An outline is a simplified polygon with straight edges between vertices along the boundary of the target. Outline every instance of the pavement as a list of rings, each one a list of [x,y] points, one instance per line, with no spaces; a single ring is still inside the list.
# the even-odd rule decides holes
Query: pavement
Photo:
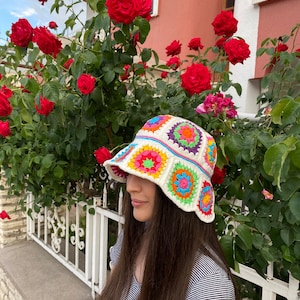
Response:
[[[22,296],[24,300],[88,300],[93,299],[92,296],[91,289],[70,271],[55,259],[45,250],[38,245],[33,241],[22,241],[0,249],[0,268],[4,271],[11,282]]]

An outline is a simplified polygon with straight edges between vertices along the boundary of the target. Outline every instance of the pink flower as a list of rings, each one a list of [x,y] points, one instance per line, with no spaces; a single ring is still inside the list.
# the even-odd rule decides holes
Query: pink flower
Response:
[[[192,38],[188,44],[189,49],[192,50],[199,51],[197,50],[203,49],[204,46],[201,43],[201,42],[200,38],[193,38],[193,40]]]
[[[273,200],[273,196],[274,198],[273,194],[272,194],[268,191],[265,189],[264,190],[263,188],[262,193],[266,200]]]
[[[205,114],[209,112],[207,111],[204,103],[202,103],[198,105],[195,110],[198,114]]]
[[[180,65],[180,59],[176,56],[174,56],[170,58],[166,63],[167,66],[174,70],[176,70]]]
[[[237,114],[237,112],[235,109],[234,104],[231,98],[230,97],[226,97],[221,93],[217,93],[216,95],[210,94],[205,98],[204,102],[199,105],[196,109],[197,114],[204,114],[213,113],[214,117],[225,114],[226,117],[230,119],[234,118]]]
[[[54,102],[48,100],[47,98],[40,96],[40,105],[35,105],[35,108],[37,112],[41,115],[48,116],[53,109],[55,104]]]
[[[112,155],[109,150],[105,147],[101,147],[99,148],[94,151],[94,155],[98,163],[102,165],[105,161],[111,159],[112,157]]]
[[[96,77],[95,79],[92,75],[83,73],[83,74],[80,75],[77,81],[77,84],[78,88],[82,94],[87,95],[92,93],[95,87]]]
[[[166,52],[167,56],[172,56],[179,55],[181,51],[181,45],[182,45],[178,40],[174,40],[171,44],[166,47]]]
[[[0,134],[2,137],[6,137],[11,135],[11,131],[9,125],[9,121],[1,121],[0,119]]]

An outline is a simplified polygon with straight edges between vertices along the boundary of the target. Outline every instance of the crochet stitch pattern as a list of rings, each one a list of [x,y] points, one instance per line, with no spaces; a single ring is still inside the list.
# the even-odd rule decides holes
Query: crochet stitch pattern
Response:
[[[128,173],[151,181],[159,186],[166,195],[172,201],[182,210],[188,212],[195,212],[199,219],[208,223],[213,221],[215,216],[214,211],[214,193],[211,180],[217,156],[217,149],[216,144],[212,136],[199,126],[188,120],[182,118],[169,115],[159,115],[147,121],[137,133],[133,141],[124,149],[120,151],[111,159],[104,162],[104,166],[113,180],[121,182],[126,182],[126,177]]]

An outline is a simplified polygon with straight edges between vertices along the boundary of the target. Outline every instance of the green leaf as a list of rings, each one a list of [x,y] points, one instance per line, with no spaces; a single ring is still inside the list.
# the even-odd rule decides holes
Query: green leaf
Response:
[[[143,62],[146,62],[150,60],[152,53],[151,49],[147,48],[144,48],[141,53],[141,57]]]
[[[293,195],[294,196],[290,199],[289,203],[289,207],[292,214],[297,220],[298,221],[300,221],[300,192],[298,192]]]
[[[240,224],[236,229],[236,231],[239,237],[242,241],[246,247],[246,248],[250,250],[252,249],[252,245],[253,237],[250,228],[245,224]]]
[[[223,235],[220,239],[220,244],[224,253],[225,257],[227,262],[230,267],[234,267],[234,262],[233,245],[233,237],[229,235]]]
[[[52,81],[52,82],[45,83],[42,87],[42,96],[47,98],[49,100],[55,101],[59,99],[59,93],[61,86],[56,82]]]
[[[109,71],[107,72],[106,72],[104,76],[104,81],[107,83],[105,84],[109,84],[114,80],[115,76],[115,72],[113,71]]]
[[[265,234],[269,232],[272,226],[270,221],[269,218],[265,218],[259,217],[261,218],[256,218],[254,221],[254,223],[256,227],[260,232],[265,233]]]
[[[290,246],[294,241],[294,234],[292,229],[288,228],[285,228],[280,231],[280,235],[282,239],[287,246]]]
[[[53,171],[53,175],[57,178],[62,178],[64,174],[64,172],[62,168],[60,166],[56,166]]]
[[[52,154],[46,154],[48,155],[44,156],[41,162],[42,167],[47,169],[50,168],[54,159],[54,155]]]
[[[274,178],[274,182],[280,189],[281,175],[284,164],[289,153],[291,151],[295,150],[295,144],[297,140],[296,138],[292,137],[288,137],[284,142],[278,143],[270,147],[266,152],[264,156],[263,167],[267,174],[273,176]]]
[[[82,142],[86,139],[87,135],[87,131],[85,127],[81,125],[82,126],[77,127],[76,130],[76,137]]]

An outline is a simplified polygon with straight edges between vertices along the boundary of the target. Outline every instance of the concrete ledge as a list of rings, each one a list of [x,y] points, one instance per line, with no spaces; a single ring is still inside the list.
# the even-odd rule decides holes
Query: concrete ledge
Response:
[[[33,241],[22,241],[0,249],[0,299],[4,300],[92,300],[91,289],[86,285],[66,268],[57,261],[48,253]]]

